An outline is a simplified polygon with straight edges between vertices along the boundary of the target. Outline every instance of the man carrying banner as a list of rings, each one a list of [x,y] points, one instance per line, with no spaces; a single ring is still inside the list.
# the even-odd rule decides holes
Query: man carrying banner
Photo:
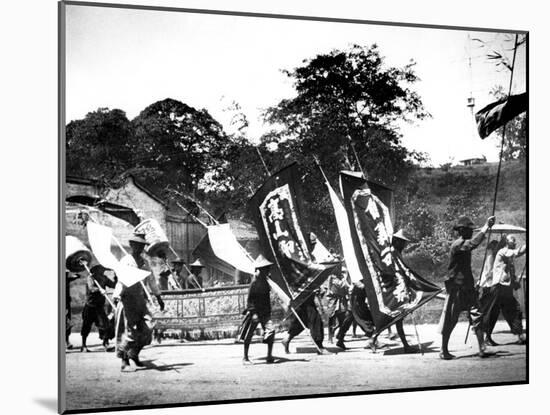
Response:
[[[332,342],[335,327],[337,322],[340,328],[340,332],[344,322],[348,319],[352,319],[353,317],[349,309],[348,295],[351,287],[347,282],[348,275],[346,267],[342,267],[341,273],[331,274],[328,279],[327,309],[328,319],[328,330],[329,342]]]
[[[271,311],[270,288],[267,278],[269,277],[269,269],[274,264],[266,259],[260,254],[255,262],[255,273],[249,289],[247,301],[247,307],[244,312],[245,316],[242,325],[240,340],[244,340],[244,349],[243,364],[253,364],[249,359],[248,353],[250,344],[258,323],[261,325],[263,332],[263,342],[267,344],[267,352],[266,363],[273,363],[274,359],[272,353],[275,332],[273,326],[271,319]]]
[[[514,297],[513,290],[519,287],[516,277],[514,259],[525,254],[526,250],[526,244],[517,250],[516,245],[516,238],[510,234],[506,238],[506,246],[499,250],[495,257],[493,271],[493,284],[491,288],[491,300],[488,306],[488,312],[489,318],[485,328],[488,336],[491,334],[501,310],[511,330],[518,337],[517,344],[523,345],[527,342],[523,334],[522,317],[521,309],[518,300]]]
[[[147,305],[147,300],[142,283],[136,283],[129,287],[124,286],[119,280],[118,284],[120,292],[119,297],[124,308],[125,322],[125,329],[118,347],[117,355],[121,360],[121,372],[134,371],[130,366],[131,359],[138,368],[144,366],[139,359],[139,354],[143,347],[151,343],[153,326],[152,319],[152,315]],[[129,241],[131,253],[122,259],[121,263],[143,269],[147,267],[146,263],[142,255],[147,241],[140,235],[133,235]],[[165,308],[157,285],[154,277],[151,273],[146,280],[152,292],[156,297],[160,307],[161,311]],[[116,312],[119,317],[121,312]]]
[[[404,264],[402,255],[405,248],[410,241],[404,234],[403,230],[401,229],[392,235],[392,248],[395,255],[400,263]],[[404,353],[416,353],[418,350],[410,346],[407,341],[403,325],[403,318],[395,323],[395,326],[399,337],[403,345]],[[417,279],[407,279],[407,285],[416,290],[421,290],[422,286],[416,286]],[[377,336],[376,336],[368,341],[367,347],[372,348],[376,345]]]
[[[483,340],[484,334],[482,324],[482,313],[479,307],[479,303],[474,286],[474,279],[471,266],[471,253],[483,240],[487,231],[495,224],[495,217],[491,216],[487,219],[486,223],[477,234],[473,237],[474,223],[467,217],[460,217],[453,229],[457,231],[460,237],[451,244],[449,268],[449,277],[445,284],[447,292],[444,306],[440,322],[440,331],[442,335],[442,342],[440,358],[444,360],[449,360],[456,357],[448,352],[448,342],[461,312],[467,311],[477,338],[480,358],[490,355],[486,352]]]
[[[105,288],[115,288],[116,284],[116,275],[113,281],[104,274],[107,272],[113,272],[100,265],[96,265],[90,269],[91,274],[86,277],[86,300],[82,312],[82,323],[81,332],[82,342],[80,352],[89,352],[86,341],[94,323],[98,329],[100,339],[103,341],[103,346],[106,352],[109,346],[109,338],[107,333],[108,329],[108,322],[107,315],[105,311]]]
[[[285,337],[282,341],[286,355],[290,353],[289,345],[291,340],[300,334],[304,329],[303,322],[309,330],[311,337],[316,345],[318,354],[330,354],[323,346],[324,332],[322,317],[319,311],[318,299],[319,291],[315,290],[307,298],[295,311],[297,316],[293,314],[289,319],[289,328]]]
[[[288,309],[292,312],[289,333],[283,344],[288,353],[288,343],[307,326],[318,350],[322,355],[323,327],[322,319],[315,303],[315,294],[340,262],[319,263],[314,260],[310,243],[301,226],[300,197],[299,177],[296,162],[271,175],[250,200],[250,207],[252,215],[255,219],[262,250],[274,264],[270,277],[271,287]]]

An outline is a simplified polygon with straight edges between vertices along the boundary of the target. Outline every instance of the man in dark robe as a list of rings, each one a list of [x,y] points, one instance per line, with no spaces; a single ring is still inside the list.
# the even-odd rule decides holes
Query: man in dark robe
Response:
[[[322,317],[320,312],[321,306],[320,301],[318,297],[320,294],[319,290],[314,290],[307,298],[295,311],[299,318],[299,320],[293,312],[289,319],[289,327],[286,337],[281,341],[284,347],[285,353],[289,354],[290,352],[289,347],[290,341],[304,330],[303,322],[310,331],[310,334],[318,349],[317,354],[330,354],[323,346],[324,332]]]
[[[267,352],[266,363],[273,363],[274,359],[272,353],[275,332],[273,326],[271,319],[271,311],[270,288],[267,279],[269,275],[269,269],[274,264],[267,260],[260,254],[255,263],[255,275],[250,285],[247,300],[247,306],[244,312],[245,316],[241,328],[240,339],[244,341],[244,349],[243,364],[252,364],[248,354],[251,341],[258,324],[260,324],[263,332],[263,343],[267,343]]]
[[[105,288],[114,288],[116,284],[116,275],[114,280],[109,279],[105,274],[108,269],[100,265],[96,265],[90,269],[91,274],[86,277],[86,300],[82,312],[82,323],[81,332],[82,342],[80,352],[89,352],[86,341],[94,323],[98,329],[100,339],[103,341],[103,346],[107,352],[109,345],[109,340],[107,332],[108,328],[108,322],[107,315],[105,311]]]
[[[352,302],[352,309],[355,308],[355,315],[362,314],[360,318],[362,322],[361,326],[369,338],[374,330],[374,325],[370,311],[365,301],[366,297],[364,290],[364,284],[355,285],[355,292],[352,294],[354,298]],[[392,247],[397,257],[402,261],[402,253],[407,244],[410,240],[405,235],[401,229],[392,236]],[[346,333],[354,320],[354,313],[352,312],[344,321],[340,329],[337,337],[338,341],[336,345],[342,349],[346,349],[344,342],[344,338]],[[404,353],[415,353],[417,350],[409,345],[406,339],[403,326],[403,320],[401,319],[395,323],[396,329],[404,349]],[[377,339],[378,335],[368,339],[366,348],[376,349]],[[356,289],[361,286],[363,287],[362,293]],[[412,281],[408,281],[409,284],[413,284]]]
[[[117,355],[121,360],[121,371],[134,371],[130,366],[131,359],[138,368],[144,366],[139,359],[139,353],[145,346],[151,344],[153,328],[152,315],[147,304],[147,298],[141,283],[136,283],[129,287],[124,286],[119,280],[120,292],[120,300],[123,305],[125,328],[118,346]],[[129,241],[131,252],[131,256],[127,256],[123,258],[122,263],[142,269],[147,269],[147,265],[143,256],[142,256],[146,243],[141,235],[133,235]],[[148,285],[153,295],[155,295],[161,310],[164,310],[164,303],[154,276],[151,273],[145,280],[144,284]],[[121,316],[120,311],[116,315]]]
[[[478,247],[483,240],[487,231],[495,224],[495,216],[490,216],[483,227],[475,236],[473,235],[474,223],[467,217],[460,217],[453,229],[458,232],[459,237],[451,246],[449,267],[449,277],[445,283],[447,293],[439,327],[442,337],[442,342],[440,358],[444,360],[449,360],[455,358],[448,350],[448,343],[452,332],[462,312],[467,311],[478,342],[480,357],[486,357],[490,355],[487,351],[484,343],[483,316],[474,284],[474,279],[471,266],[471,252]]]
[[[336,274],[331,274],[328,279],[327,307],[328,323],[328,330],[329,342],[332,342],[334,330],[337,325],[341,328],[346,320],[347,319],[352,317],[349,305],[349,296],[350,286],[347,281],[347,269],[343,266],[341,272]]]

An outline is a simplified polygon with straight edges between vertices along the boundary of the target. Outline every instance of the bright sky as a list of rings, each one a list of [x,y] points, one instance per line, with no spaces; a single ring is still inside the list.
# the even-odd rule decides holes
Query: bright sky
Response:
[[[388,65],[403,66],[412,59],[417,62],[416,71],[421,79],[414,87],[433,118],[402,126],[403,142],[410,149],[426,152],[434,165],[473,156],[485,155],[490,162],[499,159],[495,139],[480,140],[475,134],[473,117],[466,105],[471,90],[476,100],[474,112],[493,100],[488,93],[496,85],[503,85],[507,91],[510,72],[499,70],[484,55],[489,51],[480,49],[468,37],[490,41],[493,48],[502,49],[502,34],[370,25],[303,21],[75,6],[67,6],[66,99],[67,121],[82,118],[89,112],[101,107],[123,109],[131,120],[148,105],[168,97],[179,100],[198,109],[205,108],[231,133],[230,114],[225,110],[234,100],[239,104],[250,121],[249,136],[255,140],[270,128],[261,121],[262,110],[294,95],[291,81],[281,73],[281,69],[291,69],[301,64],[303,60],[334,49],[344,49],[354,43],[366,46],[376,42]],[[518,51],[512,93],[525,92],[526,51],[522,46]],[[468,64],[469,55],[472,62],[471,71]]]

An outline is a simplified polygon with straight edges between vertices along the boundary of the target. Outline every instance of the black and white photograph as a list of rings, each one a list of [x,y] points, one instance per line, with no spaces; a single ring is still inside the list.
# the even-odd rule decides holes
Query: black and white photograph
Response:
[[[59,3],[60,194],[59,345],[59,412],[68,413],[249,402],[529,384],[529,222],[528,218],[529,136],[529,28],[505,29],[398,23],[335,17],[138,6],[65,1]]]

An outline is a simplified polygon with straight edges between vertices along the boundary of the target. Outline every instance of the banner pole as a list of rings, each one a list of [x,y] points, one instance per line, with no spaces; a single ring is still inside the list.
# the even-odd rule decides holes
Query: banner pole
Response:
[[[367,178],[365,174],[362,166],[357,153],[351,137],[349,134],[347,136],[348,140],[353,152],[355,158],[358,164],[358,166],[362,174],[364,179],[366,180]]]
[[[173,275],[172,268],[168,263],[167,259],[163,259],[165,264],[171,272],[170,271],[170,275],[168,278],[168,282],[176,289],[182,290],[180,289],[182,289],[179,284],[175,279]],[[171,246],[169,244],[169,248],[176,257],[179,258],[179,256]]]
[[[264,160],[258,147],[256,145],[255,148],[260,159],[266,171],[267,175],[268,178],[269,176],[270,178],[271,174]]]
[[[492,212],[491,216],[495,215],[497,200],[498,190],[500,178],[502,162],[504,153],[504,149],[506,133],[506,128],[508,123],[506,122],[502,127],[502,137],[500,149],[499,160],[496,177],[492,207]],[[510,96],[513,84],[513,79],[515,64],[517,50],[518,44],[518,34],[515,35],[513,55],[509,85],[508,94],[508,100]],[[491,228],[489,230],[487,238],[487,243],[483,259],[479,280],[481,279],[487,255],[487,252],[491,235]],[[471,326],[471,320],[468,326],[468,332]],[[468,337],[467,332],[465,343]]]
[[[189,215],[196,221],[200,224],[205,227],[207,227],[206,223],[205,223],[199,219],[194,215],[187,209],[181,205],[178,201],[175,201],[176,205],[186,212]]]
[[[119,341],[119,332],[121,320],[123,317],[124,310],[123,305],[121,301],[119,301],[118,308],[117,306],[114,310],[115,316],[115,348],[118,349]]]
[[[152,304],[154,304],[152,298],[152,297],[149,291],[146,287],[143,281],[144,280],[140,280],[140,283],[145,292],[149,302]]]
[[[197,286],[200,289],[204,292],[205,290],[198,281],[194,275],[190,270],[184,262],[183,265],[186,270],[192,278],[194,282]]]
[[[414,316],[414,312],[411,312],[411,318],[414,328],[418,345],[418,347],[421,353],[422,356],[423,354],[423,350],[419,335],[417,328],[416,322]]]
[[[95,284],[98,288],[102,294],[106,299],[109,303],[114,310],[115,308],[115,306],[110,299],[106,294],[104,291],[105,291],[93,277],[91,277]],[[89,268],[85,262],[81,261],[79,262],[84,266],[86,270],[90,275],[91,276],[92,274]]]
[[[471,326],[472,323],[470,317],[468,317],[469,322],[468,325],[465,337],[464,344],[467,344],[468,339]]]
[[[295,310],[294,307],[290,306],[291,311],[292,311],[297,319],[304,329],[305,330],[307,331],[311,338],[313,342],[319,353],[320,354],[322,354],[322,352],[320,348],[317,344],[313,338],[310,330],[306,327],[304,323]]]

